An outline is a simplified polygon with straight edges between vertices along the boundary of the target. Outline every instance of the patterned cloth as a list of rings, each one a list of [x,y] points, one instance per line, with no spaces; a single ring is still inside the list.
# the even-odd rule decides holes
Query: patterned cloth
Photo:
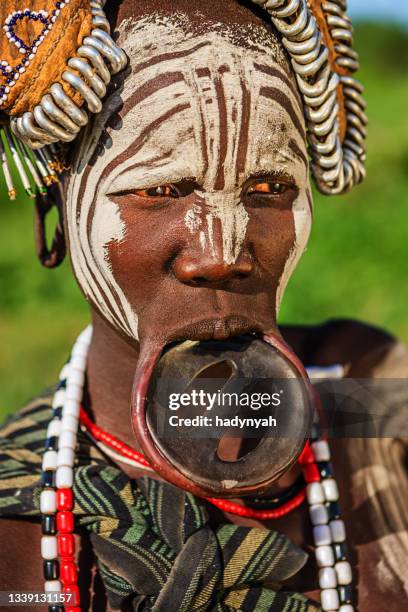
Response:
[[[80,433],[74,484],[76,531],[85,530],[89,533],[109,602],[113,610],[131,602],[134,610],[161,612],[202,611],[226,612],[253,611],[318,612],[320,606],[301,595],[280,590],[278,583],[300,571],[308,556],[281,534],[264,529],[242,527],[229,524],[211,527],[205,504],[191,495],[170,485],[145,477],[133,481],[107,458],[85,435]],[[39,516],[41,457],[44,447],[46,429],[51,417],[50,396],[38,399],[7,422],[0,432],[0,516]]]

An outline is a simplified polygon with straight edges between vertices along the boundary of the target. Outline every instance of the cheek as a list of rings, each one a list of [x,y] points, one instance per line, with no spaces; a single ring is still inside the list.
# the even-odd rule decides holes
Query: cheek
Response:
[[[126,225],[121,217],[120,212],[116,204],[105,198],[103,202],[97,203],[91,225],[90,240],[93,255],[98,264],[102,268],[106,268],[111,271],[111,265],[109,251],[110,245],[121,243],[126,233]]]
[[[120,329],[131,338],[138,339],[138,323],[137,314],[129,302],[125,293],[116,281],[109,255],[109,244],[119,244],[125,232],[125,227],[116,206],[106,198],[101,197],[92,201],[84,198],[79,209],[71,203],[77,201],[71,197],[67,206],[67,225],[71,258],[77,281],[83,292],[99,313],[115,327]]]
[[[123,231],[120,240],[113,239],[104,244],[104,257],[116,282],[121,288],[134,308],[140,313],[144,306],[160,288],[166,277],[166,263],[171,256],[174,240],[171,220],[159,211],[155,212],[142,210],[131,206],[120,206],[118,209],[123,226]]]
[[[294,214],[292,210],[282,210],[263,208],[265,209],[252,209],[250,212],[250,221],[248,229],[248,238],[255,253],[256,259],[262,270],[262,274],[266,276],[273,284],[277,286],[284,269],[287,260],[296,242],[296,232]]]
[[[312,223],[311,198],[307,195],[304,196],[300,195],[295,203],[293,213],[295,232],[295,239],[291,250],[287,258],[279,283],[276,299],[276,310],[279,310],[287,284],[306,248],[309,239]]]
[[[291,210],[261,209],[253,209],[250,213],[250,221],[248,229],[248,238],[256,257],[257,262],[261,269],[261,273],[267,284],[266,288],[271,294],[275,301],[275,309],[277,313],[287,284],[307,244],[310,233],[312,217],[308,198],[299,195]]]

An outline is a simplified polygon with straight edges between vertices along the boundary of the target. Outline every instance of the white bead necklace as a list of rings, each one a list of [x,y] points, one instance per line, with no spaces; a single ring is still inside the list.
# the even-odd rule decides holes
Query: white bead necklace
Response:
[[[64,575],[59,573],[58,559],[61,555],[58,528],[58,515],[64,514],[69,526],[62,525],[63,529],[68,528],[68,536],[71,522],[73,531],[72,496],[70,509],[66,497],[73,487],[75,452],[79,422],[80,408],[82,400],[88,351],[92,335],[92,327],[88,326],[79,336],[73,347],[70,360],[61,370],[58,388],[52,401],[53,417],[47,429],[47,442],[42,464],[43,476],[43,488],[40,498],[40,509],[43,516],[43,534],[41,542],[41,553],[44,560],[49,562],[45,578],[45,592],[58,592],[78,588],[74,579],[76,573],[70,564]],[[330,449],[327,441],[318,438],[317,433],[311,444],[312,460],[319,469],[320,481],[307,483],[306,492],[314,539],[322,608],[328,612],[353,612],[352,599],[352,569],[346,558],[345,541],[346,536],[344,523],[340,517],[338,506],[339,490],[332,473]],[[122,456],[100,442],[94,442],[115,461],[141,467],[135,460]],[[312,367],[310,372],[312,379],[317,375]],[[331,368],[336,378],[340,374]],[[75,564],[72,553],[70,563]],[[64,560],[70,557],[64,554]]]

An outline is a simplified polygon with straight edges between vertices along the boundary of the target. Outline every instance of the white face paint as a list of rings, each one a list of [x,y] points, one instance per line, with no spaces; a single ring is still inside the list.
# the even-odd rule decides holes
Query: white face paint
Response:
[[[84,292],[110,322],[133,338],[138,339],[138,319],[122,288],[116,280],[109,259],[109,244],[123,240],[126,228],[111,194],[141,189],[192,178],[201,186],[196,193],[201,201],[184,214],[185,225],[203,248],[214,252],[214,228],[216,223],[222,228],[222,258],[229,265],[237,260],[245,238],[249,215],[241,200],[242,186],[249,177],[260,172],[267,174],[282,171],[293,176],[299,188],[299,195],[294,206],[296,239],[280,283],[280,295],[304,247],[309,233],[311,213],[307,196],[308,178],[302,109],[288,79],[281,50],[269,36],[249,34],[250,48],[236,43],[237,30],[214,26],[211,33],[198,35],[185,26],[186,17],[176,16],[171,20],[156,15],[137,21],[126,21],[121,24],[119,42],[131,59],[131,74],[126,77],[122,91],[114,94],[105,102],[103,110],[85,132],[67,193],[67,219],[71,257],[76,275]],[[95,155],[97,144],[110,116],[121,106],[122,129],[106,129],[109,135],[99,156]]]
[[[223,259],[227,264],[231,264],[235,262],[240,254],[245,237],[247,224],[249,220],[249,216],[243,204],[235,193],[227,194],[222,192],[218,193],[210,193],[203,191],[195,192],[205,200],[207,213],[206,216],[206,232],[200,230],[200,243],[204,252],[207,246],[214,257],[217,255],[214,247],[214,220],[219,219],[222,233],[222,253]],[[201,227],[202,223],[200,218],[200,224],[196,223],[194,226],[190,223],[186,222],[186,227],[194,234]],[[188,218],[194,211],[194,207],[186,215]]]
[[[296,239],[285,265],[282,275],[279,282],[276,299],[276,309],[278,314],[284,293],[290,278],[307,246],[311,230],[312,218],[310,206],[305,206],[304,194],[300,194],[293,204],[293,212],[294,218]]]

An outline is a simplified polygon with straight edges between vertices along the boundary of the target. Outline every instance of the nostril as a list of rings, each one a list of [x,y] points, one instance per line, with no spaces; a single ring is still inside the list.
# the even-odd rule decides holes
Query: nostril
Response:
[[[183,282],[188,282],[195,285],[207,285],[217,283],[224,283],[230,280],[236,279],[245,280],[249,275],[243,272],[238,272],[231,270],[220,273],[213,273],[209,272],[207,275],[195,276],[191,277],[190,279],[186,278]]]
[[[253,271],[253,265],[252,260],[244,256],[234,263],[228,263],[217,257],[206,257],[205,255],[196,259],[181,255],[171,265],[174,274],[178,280],[184,283],[194,285],[207,285],[217,283],[224,283],[233,280],[243,280],[249,277]]]
[[[193,277],[190,282],[193,284],[197,285],[204,284],[209,282],[207,278],[203,276],[196,276],[198,277]]]

